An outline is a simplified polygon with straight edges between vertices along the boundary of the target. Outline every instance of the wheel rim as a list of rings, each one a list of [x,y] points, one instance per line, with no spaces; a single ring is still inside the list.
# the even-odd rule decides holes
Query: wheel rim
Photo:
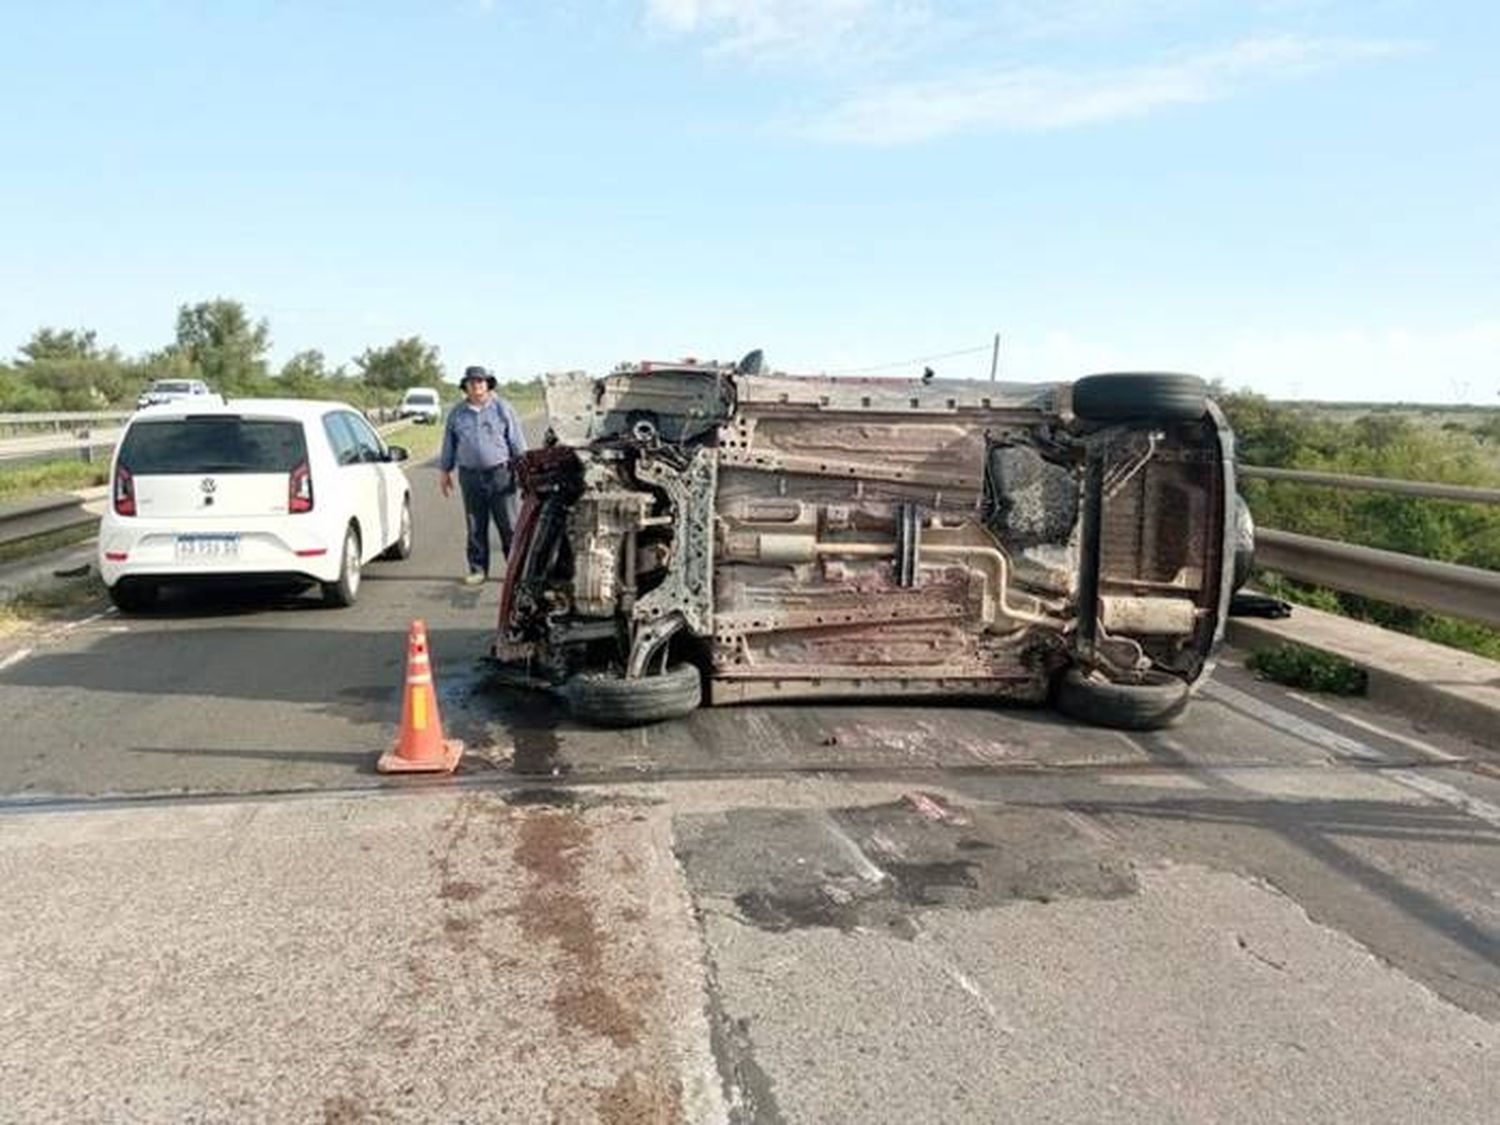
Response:
[[[358,542],[352,531],[346,538],[344,553],[344,563],[346,578],[346,585],[351,595],[357,591],[360,583],[361,575]]]

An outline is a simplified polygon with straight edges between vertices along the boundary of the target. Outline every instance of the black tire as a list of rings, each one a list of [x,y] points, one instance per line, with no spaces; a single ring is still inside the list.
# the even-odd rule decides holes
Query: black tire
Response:
[[[1207,411],[1207,387],[1201,378],[1191,375],[1164,373],[1122,373],[1086,376],[1073,383],[1073,409],[1076,416],[1085,421],[1106,422],[1198,420]]]
[[[380,556],[383,560],[403,560],[411,557],[414,541],[411,505],[409,495],[403,502],[400,530],[396,541]]]
[[[336,608],[352,606],[357,599],[362,575],[360,535],[353,524],[348,527],[341,549],[341,565],[339,577],[335,582],[321,582],[322,596],[325,605]]]
[[[1057,684],[1054,705],[1062,714],[1088,724],[1127,730],[1152,730],[1168,726],[1183,713],[1189,698],[1188,684],[1165,673],[1150,673],[1142,683],[1116,683],[1088,676],[1081,668],[1073,667],[1065,671]]]
[[[700,705],[702,696],[701,679],[697,667],[689,664],[678,664],[661,673],[636,679],[626,679],[612,672],[581,672],[567,681],[565,692],[574,716],[583,721],[601,726],[632,726],[658,722],[687,715]]]
[[[156,604],[159,596],[159,588],[156,584],[138,580],[124,579],[109,587],[108,594],[111,601],[118,610],[125,613],[133,613],[148,610]]]

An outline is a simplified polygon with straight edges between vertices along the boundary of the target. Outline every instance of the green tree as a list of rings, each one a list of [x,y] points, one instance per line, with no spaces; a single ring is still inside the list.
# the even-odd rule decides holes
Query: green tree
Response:
[[[17,380],[6,392],[6,399],[17,404],[19,409],[101,410],[127,400],[133,393],[136,376],[131,366],[115,348],[100,349],[95,331],[41,327],[20,350],[21,356],[16,366]]]
[[[56,329],[48,327],[43,327],[36,330],[31,340],[19,349],[25,358],[22,363],[56,360],[100,359],[96,334],[93,330]]]
[[[354,360],[366,385],[383,390],[396,391],[415,386],[437,386],[443,381],[443,369],[439,359],[439,348],[425,343],[418,335],[398,340],[386,348],[367,348],[365,352]]]
[[[269,326],[266,320],[252,321],[241,302],[217,297],[213,300],[178,307],[174,348],[218,393],[253,394],[267,390],[268,371],[265,356],[270,344]]]
[[[343,365],[332,371],[328,370],[324,354],[319,349],[309,349],[297,353],[284,364],[277,377],[281,385],[281,393],[296,397],[323,398],[340,392],[340,383],[348,377]]]
[[[1426,426],[1392,409],[1345,415],[1347,422],[1307,408],[1269,402],[1260,396],[1243,392],[1218,396],[1235,430],[1242,463],[1314,470],[1328,473],[1499,487],[1500,475],[1480,435]],[[1244,492],[1258,525],[1471,566],[1500,570],[1500,511],[1493,507],[1285,482],[1245,481]],[[1310,596],[1328,601],[1349,615],[1491,656],[1500,654],[1500,632],[1348,594],[1317,591]],[[1272,585],[1295,600],[1309,601],[1307,589],[1285,582]]]
[[[60,409],[56,394],[37,386],[29,377],[27,370],[0,365],[0,412],[42,412]]]

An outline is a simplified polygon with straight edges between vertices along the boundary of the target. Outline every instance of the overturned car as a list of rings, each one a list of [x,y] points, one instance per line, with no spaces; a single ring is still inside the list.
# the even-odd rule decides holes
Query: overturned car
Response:
[[[1076,719],[1135,730],[1165,726],[1183,710],[1221,635],[1235,575],[1236,507],[1231,432],[1200,378],[1173,374],[1111,374],[1046,385],[793,376],[766,372],[756,351],[736,365],[690,362],[624,364],[605,377],[553,376],[548,380],[549,441],[516,464],[523,500],[502,594],[493,658],[516,675],[561,689],[579,719],[610,726],[648,723],[685,714],[700,705],[765,700],[958,696],[1054,705]]]

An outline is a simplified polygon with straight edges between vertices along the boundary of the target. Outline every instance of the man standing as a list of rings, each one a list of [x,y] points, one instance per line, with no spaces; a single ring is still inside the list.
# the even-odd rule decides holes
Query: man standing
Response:
[[[440,461],[440,489],[444,498],[451,495],[456,466],[467,522],[467,570],[464,583],[477,586],[488,578],[490,555],[489,527],[492,520],[498,529],[503,549],[508,556],[511,547],[515,501],[515,487],[509,463],[527,450],[519,418],[509,404],[495,394],[496,378],[481,366],[467,366],[459,385],[466,398],[448,414]]]

